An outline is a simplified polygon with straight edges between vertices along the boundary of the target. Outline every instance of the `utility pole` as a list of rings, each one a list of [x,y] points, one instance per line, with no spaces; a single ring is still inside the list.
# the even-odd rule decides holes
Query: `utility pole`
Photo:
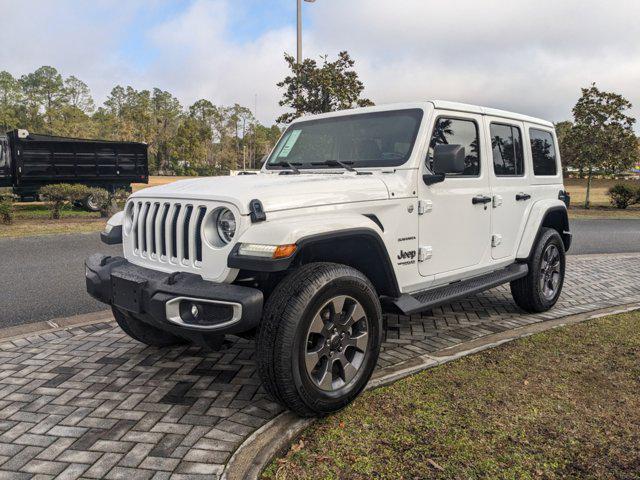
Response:
[[[298,64],[302,63],[302,0],[297,0],[297,62]],[[303,0],[306,2],[311,3],[315,2],[315,0]]]

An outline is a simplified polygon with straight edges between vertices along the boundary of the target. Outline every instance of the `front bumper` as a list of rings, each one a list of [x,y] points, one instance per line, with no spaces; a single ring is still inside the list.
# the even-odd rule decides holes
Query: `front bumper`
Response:
[[[203,334],[229,334],[246,332],[257,326],[262,315],[263,295],[260,290],[248,287],[207,281],[197,274],[178,272],[170,274],[137,266],[120,257],[111,257],[95,254],[86,259],[86,286],[89,294],[100,301],[131,313],[137,318],[153,326],[186,338],[193,338]],[[199,306],[202,313],[200,317],[195,318],[189,314],[190,308],[194,304]]]

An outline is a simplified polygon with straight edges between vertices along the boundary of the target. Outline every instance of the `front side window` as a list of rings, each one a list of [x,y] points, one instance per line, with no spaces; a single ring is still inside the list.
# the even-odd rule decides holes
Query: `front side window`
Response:
[[[366,113],[334,117],[322,119],[296,122],[289,127],[281,138],[266,164],[266,169],[280,169],[290,164],[300,168],[329,168],[332,162],[339,162],[356,167],[377,167],[398,166],[406,162],[411,154],[423,114],[421,109],[402,110]]]
[[[437,145],[460,145],[464,147],[465,151],[465,167],[464,172],[460,175],[452,175],[452,177],[459,176],[478,176],[480,172],[479,138],[478,127],[475,121],[461,119],[440,117],[436,122],[430,142],[427,161],[427,165],[432,172],[432,168],[434,149]]]
[[[516,126],[492,123],[490,126],[490,131],[492,147],[494,170],[496,176],[522,176],[524,173],[524,162],[523,149],[520,129]]]
[[[551,176],[557,174],[557,167],[555,147],[553,136],[550,132],[531,128],[529,131],[531,146],[533,163],[534,175],[539,176]]]

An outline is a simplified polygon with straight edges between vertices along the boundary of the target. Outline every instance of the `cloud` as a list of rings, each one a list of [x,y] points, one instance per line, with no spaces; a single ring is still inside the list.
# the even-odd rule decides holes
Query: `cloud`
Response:
[[[601,88],[621,93],[635,104],[632,114],[640,118],[640,2],[634,0],[591,1],[565,0],[539,0],[532,2],[497,0],[398,0],[318,0],[305,6],[304,56],[335,55],[346,48],[356,60],[356,68],[366,86],[365,94],[377,103],[438,98],[476,103],[530,114],[556,121],[571,118],[571,108],[583,88],[595,80]],[[257,94],[258,118],[269,123],[283,110],[277,104],[281,94],[275,85],[286,73],[282,52],[295,53],[295,18],[285,0],[251,3],[251,7],[238,6],[238,0],[195,0],[188,3],[171,0],[135,1],[99,0],[95,2],[23,0],[19,9],[8,1],[0,2],[12,16],[0,32],[0,66],[20,75],[45,64],[55,65],[66,75],[74,74],[87,82],[100,102],[116,82],[146,89],[155,86],[173,92],[185,106],[202,96],[223,104],[241,103],[252,108]],[[260,12],[263,27],[240,35],[233,31],[241,24],[255,25]],[[266,8],[283,12],[279,15],[263,15]],[[291,19],[269,25],[278,16]]]
[[[162,59],[153,66],[149,73],[150,80],[162,79],[163,87],[175,93],[186,102],[192,102],[200,98],[207,98],[218,104],[240,103],[253,109],[257,99],[258,116],[265,121],[271,121],[282,111],[278,105],[279,93],[274,85],[286,75],[286,67],[283,60],[283,54],[296,34],[294,28],[286,28],[269,30],[251,41],[235,42],[228,27],[232,13],[231,3],[222,0],[214,1],[201,0],[194,3],[182,14],[154,28],[150,33],[150,38],[156,49],[162,51]]]
[[[595,81],[603,88],[623,93],[635,104],[640,102],[640,2],[631,1],[591,2],[568,0],[560,1],[540,0],[536,2],[454,0],[446,2],[402,0],[389,9],[389,2],[382,0],[351,0],[347,2],[314,3],[312,41],[315,49],[332,51],[346,47],[358,61],[357,67],[367,87],[366,93],[378,103],[416,99],[443,98],[504,108],[556,120],[570,118],[570,110],[580,93],[579,89]],[[640,113],[638,104],[633,111],[637,117]]]

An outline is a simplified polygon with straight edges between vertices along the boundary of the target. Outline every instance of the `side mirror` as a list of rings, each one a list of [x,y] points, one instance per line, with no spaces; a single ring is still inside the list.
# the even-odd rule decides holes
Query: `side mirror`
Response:
[[[444,181],[446,174],[459,174],[464,172],[465,166],[465,148],[460,145],[435,145],[432,168],[434,174],[427,174],[423,175],[423,180],[426,185],[430,185]]]
[[[436,145],[434,149],[433,168],[434,173],[453,174],[460,174],[464,172],[465,166],[465,148],[460,145]]]

